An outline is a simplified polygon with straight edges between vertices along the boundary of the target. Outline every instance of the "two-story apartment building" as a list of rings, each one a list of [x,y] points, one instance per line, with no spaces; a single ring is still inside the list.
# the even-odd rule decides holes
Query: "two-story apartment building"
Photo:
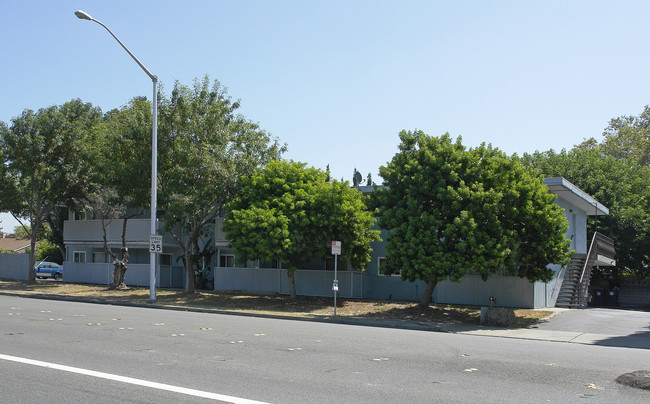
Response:
[[[433,293],[433,301],[437,303],[487,305],[490,297],[495,298],[499,306],[540,308],[554,306],[560,294],[567,270],[554,265],[555,278],[550,282],[531,282],[503,271],[484,281],[477,275],[466,275],[460,283],[447,281],[439,283]],[[286,271],[276,262],[250,261],[244,264],[238,263],[234,252],[221,228],[222,219],[217,219],[214,228],[215,258],[208,266],[212,268],[214,290],[236,290],[288,294],[289,287]],[[64,235],[66,245],[65,280],[95,283],[109,283],[112,278],[112,265],[108,263],[103,248],[103,234],[100,220],[79,219],[65,222]],[[425,289],[424,282],[402,281],[399,276],[385,276],[378,271],[385,257],[385,241],[373,243],[372,259],[363,272],[342,262],[338,265],[339,295],[343,297],[416,301],[420,299]],[[555,203],[563,209],[569,226],[566,234],[577,257],[585,257],[589,252],[589,241],[587,237],[587,217],[607,215],[609,209],[563,178],[548,178],[544,181],[550,192],[558,196]],[[148,286],[149,256],[148,252],[149,218],[128,220],[127,241],[130,251],[130,262],[126,277],[126,284]],[[315,259],[295,274],[298,295],[331,296],[334,276],[334,257],[326,259]],[[182,287],[184,282],[182,264],[178,261],[180,250],[172,238],[164,236],[164,252],[160,257],[160,265],[157,276],[157,286],[162,287]],[[115,220],[108,227],[109,244],[120,249],[122,220]],[[588,265],[605,265],[612,261],[592,259]],[[360,187],[361,192],[371,192],[371,187]]]

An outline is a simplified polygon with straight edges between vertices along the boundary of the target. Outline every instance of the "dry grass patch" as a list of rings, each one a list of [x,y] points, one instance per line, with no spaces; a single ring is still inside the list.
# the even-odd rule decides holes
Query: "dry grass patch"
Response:
[[[191,295],[185,294],[182,290],[170,289],[156,289],[157,304],[183,307],[299,316],[308,317],[333,315],[333,298],[299,296],[295,303],[288,296],[232,292],[220,292],[198,291]],[[337,299],[337,315],[345,317],[357,317],[407,320],[421,322],[456,323],[479,325],[480,308],[468,306],[433,305],[423,310],[414,302],[401,302],[343,299]],[[31,283],[16,281],[0,280],[0,290],[21,294],[37,293],[63,295],[115,301],[138,303],[147,303],[149,299],[149,288],[134,287],[127,290],[108,290],[106,286],[46,281]],[[515,311],[517,321],[514,327],[519,328],[529,326],[550,315],[549,311],[519,309]]]

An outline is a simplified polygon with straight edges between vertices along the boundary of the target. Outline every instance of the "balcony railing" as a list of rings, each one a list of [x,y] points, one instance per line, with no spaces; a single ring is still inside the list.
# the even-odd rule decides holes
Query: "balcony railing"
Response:
[[[104,235],[101,220],[80,220],[76,221],[64,221],[64,243],[81,242],[103,242]],[[145,243],[149,242],[150,223],[149,219],[129,219],[127,222],[127,231],[126,235],[128,243]],[[121,243],[123,223],[123,219],[114,219],[107,225],[107,238],[110,243]]]

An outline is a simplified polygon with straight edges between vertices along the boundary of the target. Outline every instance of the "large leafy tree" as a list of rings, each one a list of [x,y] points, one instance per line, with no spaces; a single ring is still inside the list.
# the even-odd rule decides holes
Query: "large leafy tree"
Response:
[[[650,221],[650,167],[638,164],[637,157],[619,158],[604,154],[597,148],[588,148],[578,147],[571,150],[537,152],[531,155],[525,155],[524,160],[533,167],[540,170],[545,176],[562,176],[594,197],[610,209],[610,215],[592,220],[590,230],[594,231],[597,227],[600,232],[614,239],[616,250],[617,272],[635,274],[644,278],[650,276]]]
[[[25,110],[20,117],[13,118],[10,128],[3,126],[0,135],[0,145],[5,163],[5,168],[9,182],[0,192],[9,199],[9,211],[18,219],[28,233],[31,239],[30,265],[28,279],[34,281],[34,269],[36,249],[36,237],[47,218],[57,205],[65,205],[70,206],[82,199],[87,191],[89,183],[89,171],[88,163],[84,158],[85,138],[90,130],[102,117],[101,111],[90,104],[77,99],[58,106],[54,106],[36,111]]]
[[[243,192],[229,205],[224,223],[224,229],[240,259],[258,259],[269,262],[276,260],[282,263],[288,270],[291,298],[296,299],[294,272],[312,258],[324,258],[330,255],[331,242],[335,240],[343,242],[341,258],[356,268],[363,269],[370,259],[371,242],[379,239],[379,231],[371,229],[375,219],[364,203],[364,196],[355,188],[351,188],[347,182],[329,181],[327,172],[314,168],[309,168],[299,162],[275,161],[242,180]]]
[[[570,258],[569,241],[565,239],[566,222],[562,210],[553,203],[555,196],[549,194],[540,175],[496,149],[484,145],[466,150],[459,138],[454,142],[448,134],[438,137],[431,137],[420,131],[412,132],[401,131],[399,151],[387,165],[379,168],[385,186],[375,191],[372,196],[381,228],[389,230],[387,249],[387,265],[381,270],[387,273],[401,273],[403,279],[414,280],[419,279],[428,283],[419,305],[427,307],[436,284],[444,280],[459,281],[470,272],[479,273],[484,280],[504,267],[531,281],[552,279],[552,271],[546,267],[550,264],[566,264]]]
[[[613,118],[603,132],[603,138],[600,143],[594,138],[587,139],[581,144],[575,147],[579,149],[598,149],[603,155],[617,159],[633,159],[637,161],[639,165],[646,166],[650,166],[650,106],[645,106],[643,111],[638,116],[624,116]]]
[[[94,162],[93,179],[93,190],[87,198],[90,208],[102,221],[104,249],[114,266],[113,279],[108,289],[126,289],[125,274],[128,268],[127,228],[129,219],[142,215],[150,197],[150,176],[145,173],[151,173],[151,103],[143,98],[135,98],[128,104],[118,110],[109,111],[102,122],[96,126],[92,133],[91,145],[88,149],[90,161]],[[121,248],[119,254],[110,247],[107,238],[107,228],[114,218],[122,218]]]
[[[3,149],[4,148],[0,147],[0,211],[3,212],[8,210],[9,206],[11,206],[10,201],[14,195],[13,189],[10,189],[11,182],[8,180],[7,165],[8,163],[5,158]],[[4,136],[4,134],[9,130],[5,122],[0,121],[0,136]]]
[[[163,219],[166,231],[172,235],[184,252],[186,277],[185,292],[190,293],[194,292],[194,274],[192,255],[199,253],[198,239],[214,221],[223,208],[239,191],[241,177],[279,157],[285,148],[255,123],[236,113],[240,103],[232,101],[218,81],[211,84],[207,76],[200,80],[196,79],[190,88],[176,81],[170,98],[161,95],[160,116],[160,207],[164,210]]]

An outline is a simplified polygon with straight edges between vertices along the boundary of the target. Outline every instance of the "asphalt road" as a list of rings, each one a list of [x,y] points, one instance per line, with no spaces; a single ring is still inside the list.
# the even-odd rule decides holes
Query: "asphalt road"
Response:
[[[613,381],[620,374],[650,367],[650,350],[371,327],[174,311],[0,296],[0,401],[16,403],[110,403],[121,402],[144,403],[211,402],[218,400],[244,403],[244,399],[273,403],[401,403],[408,402],[545,403],[549,402],[564,403],[586,400],[590,402],[650,403],[650,392],[619,385]]]

